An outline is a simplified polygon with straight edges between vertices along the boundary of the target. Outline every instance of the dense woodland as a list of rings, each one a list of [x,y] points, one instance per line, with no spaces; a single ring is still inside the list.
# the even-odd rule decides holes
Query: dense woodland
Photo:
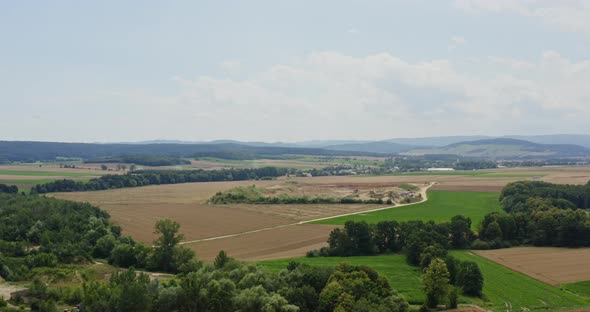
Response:
[[[179,157],[166,156],[150,155],[123,155],[125,156],[113,157],[107,157],[97,158],[85,161],[85,163],[121,163],[134,164],[148,166],[165,166],[186,165],[190,164],[190,161]]]
[[[37,142],[15,141],[0,141],[0,163],[21,162],[54,161],[64,157],[86,159],[93,159],[107,157],[117,157],[125,155],[140,155],[182,157],[188,158],[195,157],[216,157],[228,159],[243,159],[270,158],[282,155],[345,156],[375,156],[380,155],[375,153],[336,151],[316,148],[279,147],[273,146],[254,146],[231,143],[205,144],[178,144],[172,143],[150,144],[99,144],[77,143]]]
[[[271,167],[262,167],[264,168],[246,169],[192,170],[180,170],[176,171],[166,170],[143,170],[130,172],[122,175],[107,175],[92,179],[88,182],[84,182],[65,179],[59,180],[44,184],[36,185],[31,191],[35,193],[89,191],[90,191],[164,184],[172,184],[194,182],[238,181],[249,180],[270,179],[285,175],[289,173],[290,169]]]
[[[475,248],[494,248],[507,247],[515,245],[530,244],[541,246],[590,246],[590,217],[587,210],[590,206],[590,184],[582,185],[561,185],[535,181],[509,183],[501,193],[500,199],[503,209],[506,213],[492,213],[486,216],[481,225],[479,233],[480,242],[475,243]]]

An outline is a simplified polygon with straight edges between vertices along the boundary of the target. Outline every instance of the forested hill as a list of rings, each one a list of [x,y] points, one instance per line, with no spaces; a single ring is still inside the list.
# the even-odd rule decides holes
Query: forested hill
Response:
[[[101,144],[15,141],[0,141],[0,163],[7,162],[21,162],[50,161],[60,157],[73,157],[85,159],[94,159],[104,157],[113,157],[127,155],[150,155],[184,157],[216,157],[230,159],[253,159],[263,157],[269,157],[294,154],[303,155],[332,156],[375,156],[375,153],[327,150],[319,148],[309,148],[262,146],[251,146],[233,143],[213,144]]]
[[[435,155],[440,154],[449,155],[449,154],[467,157],[490,158],[494,159],[501,158],[506,159],[529,158],[549,158],[590,156],[590,149],[581,146],[568,144],[540,144],[522,140],[503,138],[489,139],[455,143],[442,147],[426,149],[418,149],[408,152],[409,155]]]

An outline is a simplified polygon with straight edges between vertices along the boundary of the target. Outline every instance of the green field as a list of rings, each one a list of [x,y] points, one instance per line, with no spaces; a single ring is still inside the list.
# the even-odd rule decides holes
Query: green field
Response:
[[[484,300],[478,298],[462,297],[460,302],[480,305],[494,311],[507,311],[506,305],[512,306],[511,311],[543,310],[552,311],[590,306],[590,302],[558,288],[544,284],[527,276],[512,271],[502,266],[465,251],[451,251],[452,255],[461,260],[475,261],[479,266],[484,276]],[[387,278],[393,288],[400,292],[411,304],[420,305],[424,300],[424,295],[422,291],[421,273],[419,268],[411,266],[406,263],[404,255],[395,254],[379,256],[351,257],[303,258],[275,260],[258,262],[260,265],[276,272],[286,268],[288,263],[294,260],[316,266],[334,266],[343,261],[354,265],[366,265],[371,267]]]
[[[590,307],[590,301],[584,299],[555,287],[545,284],[520,273],[515,272],[500,265],[466,251],[452,251],[450,254],[460,260],[466,260],[475,261],[480,268],[484,276],[484,294],[494,310],[501,311],[505,311],[507,306],[512,306],[511,311],[540,310],[547,310],[552,311],[582,307]]]
[[[341,262],[345,262],[354,265],[366,265],[372,267],[388,279],[393,288],[402,294],[410,303],[419,304],[424,301],[424,295],[421,289],[421,273],[419,268],[408,265],[403,255],[386,255],[382,256],[344,257],[329,257],[307,258],[287,259],[264,261],[258,263],[272,271],[277,272],[286,268],[289,262],[294,260],[316,266],[323,266],[325,267],[334,266]]]
[[[561,288],[567,291],[575,294],[579,296],[584,297],[588,300],[590,300],[590,281],[583,281],[585,282],[580,282],[568,284],[565,284],[561,285]]]
[[[466,192],[444,191],[428,191],[428,201],[413,205],[407,206],[354,215],[323,220],[313,223],[322,224],[343,225],[347,220],[361,221],[365,221],[369,223],[376,223],[386,220],[395,220],[400,221],[419,220],[441,222],[449,221],[454,216],[459,214],[471,218],[472,222],[472,226],[474,229],[487,213],[498,211],[502,211],[498,200],[499,194],[494,192]]]
[[[0,175],[24,176],[55,176],[66,177],[64,176],[70,177],[93,176],[103,175],[105,173],[89,173],[67,172],[61,172],[39,171],[17,170],[0,170]]]
[[[0,184],[15,185],[22,185],[27,184],[25,185],[38,184],[43,184],[55,181],[55,179],[34,179],[28,180],[30,179],[24,180],[6,180],[0,179]]]

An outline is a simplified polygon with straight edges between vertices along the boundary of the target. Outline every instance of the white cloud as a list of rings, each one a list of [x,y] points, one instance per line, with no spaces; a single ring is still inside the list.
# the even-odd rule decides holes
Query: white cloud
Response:
[[[545,0],[522,0],[518,1],[514,0],[454,0],[455,7],[468,12],[472,12],[489,11],[498,13],[503,12],[509,12],[541,20],[548,25],[556,27],[564,31],[583,33],[590,36],[590,1],[582,0],[565,0],[561,1]]]
[[[128,140],[163,138],[198,140],[229,138],[242,140],[293,141],[309,139],[382,139],[396,137],[465,134],[489,134],[589,132],[590,98],[590,61],[574,62],[553,51],[547,51],[532,61],[494,57],[475,59],[466,64],[457,64],[447,60],[408,61],[389,53],[380,53],[357,57],[329,51],[312,53],[296,61],[274,65],[239,79],[226,76],[173,77],[170,81],[176,91],[158,95],[152,90],[116,90],[91,93],[85,91],[54,100],[55,104],[35,113],[50,121],[62,119],[64,110],[74,115],[91,117],[92,123],[85,118],[72,119],[65,125],[38,131],[44,136],[75,140],[74,135],[86,135],[93,140],[118,141],[122,132],[128,135]],[[7,119],[1,121],[8,127],[22,126],[21,121]],[[44,126],[33,119],[23,124],[33,129]],[[63,110],[57,109],[60,103],[77,103]]]
[[[459,36],[453,36],[452,38],[451,36],[450,42],[448,46],[448,50],[451,51],[455,50],[458,47],[465,44],[468,41],[464,38]]]
[[[175,121],[175,125],[193,133],[190,139],[221,138],[282,140],[299,140],[311,138],[379,138],[441,134],[478,133],[499,134],[529,132],[577,132],[590,130],[584,117],[590,115],[590,89],[584,85],[590,80],[590,62],[572,62],[555,52],[548,51],[534,62],[492,57],[478,61],[474,66],[487,66],[495,68],[495,74],[483,77],[466,73],[448,60],[434,60],[423,62],[409,62],[388,53],[375,54],[362,57],[355,57],[333,52],[312,53],[297,62],[275,65],[241,80],[203,76],[194,79],[180,78],[176,80],[182,87],[177,96],[148,101],[143,94],[136,100],[134,95],[124,101],[139,101],[167,107],[158,111],[158,118]],[[166,137],[179,137],[171,133]]]

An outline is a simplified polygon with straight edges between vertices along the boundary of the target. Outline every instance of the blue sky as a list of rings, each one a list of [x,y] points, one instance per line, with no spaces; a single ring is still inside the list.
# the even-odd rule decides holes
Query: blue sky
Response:
[[[43,2],[7,1],[0,3],[0,139],[60,141],[125,141],[159,139],[203,140],[224,139],[282,141],[317,139],[382,139],[400,137],[471,134],[503,135],[512,134],[589,133],[590,107],[590,4],[585,1],[514,1],[461,0],[453,1],[50,1]]]

